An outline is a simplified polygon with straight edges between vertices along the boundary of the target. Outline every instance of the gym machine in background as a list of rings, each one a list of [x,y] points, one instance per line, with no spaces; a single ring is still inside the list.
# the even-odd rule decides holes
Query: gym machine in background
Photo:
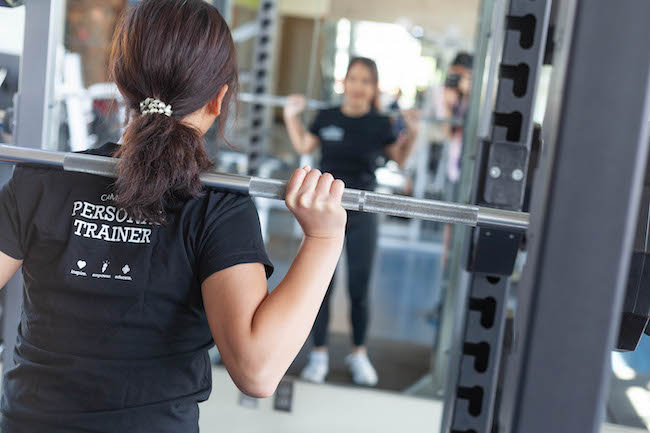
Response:
[[[5,141],[13,134],[14,128],[14,117],[15,110],[14,103],[14,99],[18,89],[20,58],[17,54],[0,53],[0,141]]]
[[[491,139],[484,143],[478,155],[473,197],[474,203],[521,211],[524,193],[512,180],[525,178],[531,143],[533,95],[539,68],[554,42],[563,47],[554,69],[555,102],[547,112],[544,137],[548,146],[533,198],[532,226],[527,235],[532,255],[517,294],[515,335],[517,351],[512,362],[502,358],[509,278],[520,243],[519,234],[476,228],[467,247],[470,277],[462,339],[457,344],[453,365],[458,368],[457,382],[448,388],[442,432],[561,432],[596,431],[601,425],[608,378],[610,349],[634,350],[647,325],[650,308],[650,289],[645,261],[648,254],[648,189],[644,195],[639,218],[635,224],[640,179],[645,171],[647,139],[649,59],[633,59],[640,40],[648,40],[648,30],[635,40],[633,35],[644,27],[640,19],[630,19],[638,5],[631,1],[616,11],[578,5],[575,1],[556,2],[553,16],[565,18],[558,25],[564,38],[546,43],[550,3],[512,0],[509,4]],[[587,46],[593,28],[609,23],[608,31],[599,35],[600,43],[616,52],[607,64],[635,68],[634,81],[589,93],[590,86],[611,82],[592,45]],[[609,120],[607,107],[590,105],[591,98],[621,106],[622,113]],[[628,286],[618,344],[614,345],[613,331],[617,329],[624,283]],[[632,268],[628,271],[630,233],[637,232]],[[585,203],[585,197],[609,203],[600,212],[593,203]],[[554,249],[540,249],[556,233]],[[546,216],[555,219],[553,224],[533,224]],[[648,17],[646,4],[635,13]],[[589,270],[591,256],[599,268]],[[572,140],[559,140],[570,130]],[[623,179],[615,178],[622,169],[626,174]],[[547,266],[547,262],[558,266],[557,271]],[[564,210],[563,218],[558,218],[558,209]],[[625,110],[626,98],[633,103]],[[538,370],[530,365],[535,358]],[[624,197],[613,197],[621,190]],[[537,328],[525,328],[537,322]]]
[[[254,95],[263,95],[268,93],[271,85],[271,74],[273,67],[272,61],[277,31],[278,13],[276,0],[261,0],[257,20],[257,35],[255,40],[251,87]],[[270,121],[271,111],[269,106],[254,102],[250,107],[247,154],[248,166],[248,174],[254,176],[259,173],[260,160],[265,149],[267,141],[265,130]]]
[[[511,276],[515,267],[515,262],[524,234],[507,230],[494,230],[487,228],[478,228],[472,232],[465,247],[467,256],[465,266],[470,275],[464,307],[464,317],[458,322],[461,339],[457,341],[450,364],[451,379],[446,391],[444,414],[441,431],[472,431],[478,433],[490,433],[495,423],[494,414],[498,401],[497,392],[502,354]],[[489,137],[480,141],[476,161],[472,202],[478,205],[495,207],[512,211],[523,211],[533,133],[533,117],[538,79],[545,50],[551,1],[510,0],[506,14],[503,44],[494,106],[491,113],[492,124]]]

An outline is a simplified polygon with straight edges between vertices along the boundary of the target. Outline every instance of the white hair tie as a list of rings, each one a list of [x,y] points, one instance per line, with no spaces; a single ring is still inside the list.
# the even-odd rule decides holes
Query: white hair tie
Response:
[[[172,107],[157,99],[153,98],[148,98],[140,103],[140,110],[143,115],[152,114],[163,114],[169,117],[173,114]]]

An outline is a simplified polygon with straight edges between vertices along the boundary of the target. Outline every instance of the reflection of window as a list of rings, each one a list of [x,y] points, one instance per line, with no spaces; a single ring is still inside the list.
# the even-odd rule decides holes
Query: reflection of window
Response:
[[[336,45],[337,49],[343,51],[343,50],[348,51],[350,44],[350,40],[351,24],[349,20],[345,19],[340,19],[337,25],[337,32]]]
[[[25,10],[24,5],[23,7],[13,8],[0,8],[0,29],[2,29],[2,37],[0,37],[0,52],[11,54],[21,54],[23,49]]]
[[[349,61],[349,57],[351,37],[351,24],[349,20],[345,19],[340,19],[337,25],[336,50],[335,65],[334,76],[335,80],[334,87],[334,91],[338,94],[343,94],[343,81],[346,74]]]
[[[436,60],[432,57],[422,55],[422,47],[420,41],[414,38],[404,27],[394,24],[360,21],[353,24],[345,18],[337,22],[337,29],[335,69],[335,80],[334,91],[339,94],[343,93],[343,81],[345,77],[350,55],[357,55],[372,58],[378,65],[380,76],[380,90],[385,95],[394,95],[400,87],[403,92],[403,98],[401,102],[403,106],[412,106],[415,102],[417,90],[427,87],[436,81]],[[353,32],[355,39],[350,38]]]

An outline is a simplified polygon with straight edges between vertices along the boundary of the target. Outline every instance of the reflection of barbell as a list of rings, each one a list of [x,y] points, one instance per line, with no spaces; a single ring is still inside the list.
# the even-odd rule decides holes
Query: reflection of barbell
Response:
[[[240,92],[238,96],[239,100],[246,103],[275,107],[285,107],[288,103],[289,97],[272,95],[247,93],[245,92]],[[331,105],[322,101],[307,99],[307,109],[312,110],[319,110],[328,108]]]
[[[472,226],[507,230],[520,232],[528,229],[529,215],[524,213],[439,201],[419,199],[395,195],[382,194],[360,190],[346,189],[343,196],[343,207],[348,210],[358,211]],[[79,172],[115,178],[118,159],[84,154],[55,152],[0,145],[0,161],[12,163],[28,163],[60,167],[67,171]],[[283,200],[285,196],[286,181],[217,173],[204,173],[201,178],[206,186],[250,195],[256,197]]]
[[[57,95],[58,99],[71,98],[87,98],[92,100],[101,99],[113,99],[121,101],[122,97],[114,83],[100,83],[92,86],[86,89],[72,91],[65,89],[57,89]],[[285,107],[288,102],[288,96],[283,96],[240,92],[238,95],[238,100],[245,103],[274,107]],[[463,119],[446,119],[423,116],[421,119],[434,124],[450,124],[453,126],[463,126]],[[307,99],[307,109],[315,111],[325,109],[334,105],[326,102],[312,99]],[[398,111],[388,111],[383,114],[393,117],[398,117],[402,114]]]
[[[239,101],[246,103],[274,107],[285,107],[288,103],[288,96],[283,96],[260,94],[241,92],[238,96]],[[446,119],[428,116],[421,116],[420,120],[435,124],[450,124],[453,126],[463,126],[463,119]],[[333,106],[334,105],[323,101],[307,99],[307,109],[315,111],[325,109]],[[402,116],[401,112],[397,110],[391,110],[381,113],[391,117],[395,118]]]

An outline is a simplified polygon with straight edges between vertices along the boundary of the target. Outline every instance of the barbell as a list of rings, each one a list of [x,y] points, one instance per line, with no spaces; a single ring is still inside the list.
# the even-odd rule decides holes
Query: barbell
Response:
[[[117,87],[114,83],[101,83],[92,86],[87,89],[71,90],[63,89],[59,89],[57,95],[58,99],[71,98],[114,99],[122,102],[122,97]],[[238,101],[248,104],[260,105],[270,107],[282,108],[288,104],[288,97],[268,94],[258,94],[246,92],[241,92],[237,94]],[[453,126],[463,126],[463,119],[457,118],[451,118],[447,119],[429,116],[421,116],[419,119],[433,124],[449,124]],[[306,109],[312,111],[324,110],[334,105],[327,102],[314,99],[307,99]],[[396,110],[390,110],[382,113],[392,118],[400,117],[401,112]]]
[[[288,104],[288,97],[268,94],[258,94],[243,92],[238,93],[238,100],[244,103],[260,105],[279,108],[284,107]],[[462,126],[465,122],[460,118],[448,118],[448,119],[429,116],[421,116],[419,119],[433,124],[449,124],[453,126]],[[307,99],[306,110],[316,111],[326,109],[335,105],[323,101],[312,99]],[[381,113],[392,118],[398,117],[402,115],[400,111],[396,110],[391,110]]]
[[[526,231],[529,224],[529,214],[525,213],[470,205],[371,192],[362,190],[346,189],[343,194],[342,205],[346,210],[364,212],[447,223],[520,232]],[[83,173],[116,178],[118,173],[117,166],[119,159],[85,154],[56,152],[4,145],[0,145],[0,162],[16,164],[22,163],[42,165],[62,168],[67,171]],[[286,191],[286,181],[222,173],[207,172],[201,175],[201,181],[208,187],[267,199],[284,200]]]
[[[245,103],[275,107],[285,107],[288,103],[288,96],[282,96],[263,94],[258,94],[243,92],[238,93],[238,100]],[[311,99],[307,99],[307,109],[312,110],[319,110],[326,109],[332,105],[322,101]]]

